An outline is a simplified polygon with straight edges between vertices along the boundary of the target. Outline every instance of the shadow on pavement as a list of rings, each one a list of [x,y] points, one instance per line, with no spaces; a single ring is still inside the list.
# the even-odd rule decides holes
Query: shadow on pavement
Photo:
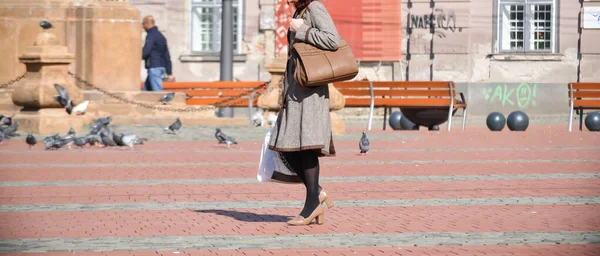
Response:
[[[259,214],[248,212],[244,212],[225,210],[194,210],[194,212],[201,213],[212,213],[233,218],[239,221],[248,222],[286,222],[292,218],[291,216],[276,215],[270,214]]]

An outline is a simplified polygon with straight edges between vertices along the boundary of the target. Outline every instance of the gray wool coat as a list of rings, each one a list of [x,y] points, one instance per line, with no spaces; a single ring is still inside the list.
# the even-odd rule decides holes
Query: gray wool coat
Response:
[[[293,76],[295,67],[293,60],[288,57],[283,86],[283,105],[272,133],[269,145],[269,149],[280,152],[290,152],[306,150],[317,150],[320,156],[335,156],[335,149],[333,145],[331,123],[329,108],[329,92],[327,84],[318,87],[302,88],[296,82]],[[309,4],[308,9],[303,15],[304,24],[300,26],[297,32],[288,31],[288,45],[292,46],[294,42],[300,41],[305,42],[324,50],[337,50],[339,45],[340,37],[331,17],[323,4],[318,1],[314,1]],[[295,16],[301,12],[297,11]]]

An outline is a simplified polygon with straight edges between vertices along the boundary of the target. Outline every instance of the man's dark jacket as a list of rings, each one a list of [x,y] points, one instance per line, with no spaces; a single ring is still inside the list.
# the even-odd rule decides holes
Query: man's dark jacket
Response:
[[[172,70],[171,61],[166,39],[156,26],[155,26],[147,31],[147,34],[144,47],[143,46],[142,58],[145,62],[145,67],[147,68],[165,67],[167,75],[172,75]]]

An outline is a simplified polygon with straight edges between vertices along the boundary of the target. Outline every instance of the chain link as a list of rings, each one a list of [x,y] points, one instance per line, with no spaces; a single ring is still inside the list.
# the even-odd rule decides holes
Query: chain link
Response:
[[[181,109],[183,108],[173,108],[157,106],[145,103],[137,102],[118,95],[105,90],[94,85],[86,81],[80,77],[73,73],[69,71],[69,75],[70,75],[77,81],[89,87],[113,98],[128,104],[130,104],[142,107],[149,109],[160,111],[183,112],[196,112],[203,111],[212,110],[212,106],[196,107]],[[256,91],[267,86],[269,82],[265,82],[265,83],[235,97],[226,99],[222,101],[217,102],[213,104],[216,107],[227,107],[235,105],[240,103],[244,101],[251,100],[246,98],[241,98],[252,93],[256,92],[254,98],[259,96],[263,93]],[[241,99],[231,103],[227,103],[236,99]]]
[[[26,77],[27,73],[26,71],[25,73],[24,73],[20,76],[15,79],[8,82],[9,83],[2,84],[0,85],[0,89],[2,89],[6,88],[15,83]]]

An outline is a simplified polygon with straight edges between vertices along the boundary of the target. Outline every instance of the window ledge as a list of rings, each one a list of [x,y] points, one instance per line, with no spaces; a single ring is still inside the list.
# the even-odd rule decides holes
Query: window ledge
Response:
[[[499,54],[492,54],[489,56],[491,60],[504,61],[562,61],[566,55],[562,54],[538,53],[501,53]]]
[[[220,62],[220,55],[221,54],[218,53],[214,54],[192,54],[180,55],[178,59],[182,62]],[[244,62],[248,59],[246,54],[234,54],[233,57],[233,61],[236,62]]]

